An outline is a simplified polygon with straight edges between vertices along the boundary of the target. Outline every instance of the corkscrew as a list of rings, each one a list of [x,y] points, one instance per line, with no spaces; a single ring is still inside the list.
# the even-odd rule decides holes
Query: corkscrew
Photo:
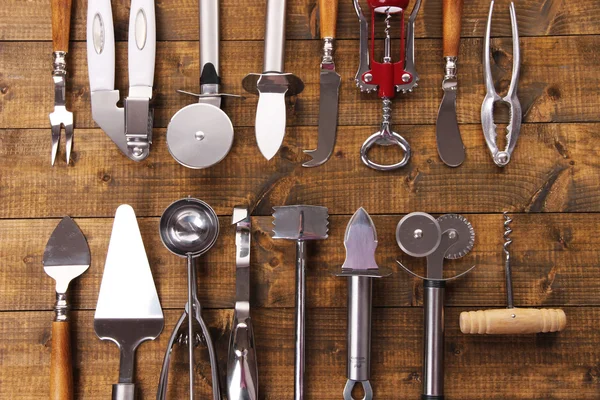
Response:
[[[460,313],[460,330],[466,334],[522,334],[556,332],[566,328],[566,315],[562,309],[514,308],[511,262],[509,247],[513,242],[510,236],[513,231],[510,226],[513,221],[508,214],[504,212],[504,237],[503,249],[504,257],[507,300],[507,308],[464,312]]]
[[[365,141],[361,148],[361,159],[365,165],[371,168],[384,171],[397,169],[406,165],[411,157],[411,149],[407,141],[400,135],[391,129],[392,100],[396,92],[409,93],[417,86],[418,78],[415,67],[414,56],[414,25],[422,0],[417,0],[414,6],[405,29],[404,14],[410,0],[368,0],[368,4],[371,11],[371,25],[369,34],[369,22],[362,12],[359,0],[353,0],[356,13],[360,23],[359,67],[356,76],[356,82],[361,91],[369,93],[377,90],[379,96],[383,101],[383,117],[380,131],[375,133]],[[369,159],[368,153],[375,144],[383,146],[396,145],[403,151],[403,158],[395,164],[379,164]],[[385,32],[383,62],[375,61],[375,30],[376,14],[384,15]],[[400,49],[398,61],[393,62],[391,31],[393,18],[400,20]]]

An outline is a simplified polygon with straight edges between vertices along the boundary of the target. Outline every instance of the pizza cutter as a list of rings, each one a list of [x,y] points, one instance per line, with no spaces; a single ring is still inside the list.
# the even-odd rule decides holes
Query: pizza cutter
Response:
[[[445,214],[436,219],[427,213],[416,212],[407,215],[399,222],[396,232],[397,243],[404,252],[410,256],[427,258],[427,278],[418,275],[399,263],[401,267],[414,276],[424,280],[424,349],[423,390],[422,399],[443,399],[444,361],[444,303],[445,281],[460,277],[471,271],[473,267],[462,273],[448,278],[443,278],[443,265],[444,259],[456,259],[465,256],[473,247],[475,238],[473,227],[466,218],[456,214]]]
[[[172,117],[167,130],[167,142],[169,151],[176,161],[189,168],[196,169],[207,168],[221,161],[228,154],[233,142],[233,126],[229,117],[220,107],[222,96],[239,97],[235,95],[219,93],[220,80],[219,73],[219,2],[212,0],[200,0],[200,55],[201,75],[200,79],[201,93],[196,94],[178,89],[179,93],[190,95],[198,98],[198,103],[189,105],[181,109]]]

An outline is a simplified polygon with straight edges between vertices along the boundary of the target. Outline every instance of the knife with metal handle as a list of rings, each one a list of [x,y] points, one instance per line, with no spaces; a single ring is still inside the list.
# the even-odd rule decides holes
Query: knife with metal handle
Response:
[[[281,146],[285,135],[286,123],[286,110],[285,97],[298,94],[304,89],[304,83],[295,75],[283,72],[285,53],[286,0],[267,0],[267,6],[264,56],[264,68],[262,74],[250,74],[245,77],[242,84],[245,90],[259,95],[255,123],[255,128],[257,143],[262,154],[268,160],[273,158]]]
[[[313,167],[321,165],[330,158],[334,148],[336,139],[338,108],[339,89],[341,81],[340,75],[335,71],[335,67],[333,55],[337,22],[338,0],[319,0],[320,26],[321,38],[323,41],[323,56],[321,65],[320,80],[320,92],[318,138],[317,150],[304,150],[305,153],[311,156],[311,160],[304,163],[303,167]]]
[[[234,207],[233,218],[233,224],[236,224],[236,300],[229,346],[227,366],[227,384],[228,400],[256,400],[258,396],[258,375],[255,342],[252,321],[250,315],[250,265],[251,221],[247,207]]]
[[[44,271],[56,281],[56,293],[55,318],[52,324],[52,338],[50,380],[50,400],[69,400],[73,398],[72,355],[71,350],[67,295],[67,290],[71,280],[82,274],[90,267],[90,252],[85,238],[75,222],[69,217],[64,217],[53,232],[44,251],[43,260]]]
[[[438,113],[436,125],[436,132],[438,152],[440,157],[445,164],[452,167],[458,167],[465,160],[465,150],[458,125],[456,113],[457,81],[457,58],[459,50],[463,0],[443,0],[443,54],[445,62],[445,73],[442,87],[444,94]]]

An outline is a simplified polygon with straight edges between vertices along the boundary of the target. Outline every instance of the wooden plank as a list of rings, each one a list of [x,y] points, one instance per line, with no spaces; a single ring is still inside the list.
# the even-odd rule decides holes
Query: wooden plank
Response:
[[[600,36],[571,36],[551,38],[525,38],[520,41],[523,62],[518,91],[523,110],[524,122],[561,122],[598,121],[598,100],[600,96],[600,77],[593,72],[599,68],[599,58],[589,56],[600,44]],[[48,128],[48,114],[54,102],[50,70],[51,43],[0,43],[0,128]],[[196,42],[163,42],[158,44],[155,86],[155,127],[166,127],[174,112],[195,100],[187,96],[176,93],[177,89],[198,90],[199,74],[198,47]],[[419,87],[411,94],[398,96],[393,106],[394,124],[434,124],[442,94],[439,86],[443,76],[440,40],[421,40],[418,44]],[[288,41],[286,70],[300,75],[307,86],[303,93],[291,99],[288,120],[289,125],[316,125],[318,118],[320,45],[318,41]],[[374,94],[360,94],[354,81],[357,65],[358,41],[340,41],[337,53],[338,69],[342,77],[339,125],[369,125],[374,130],[381,118],[381,100]],[[481,61],[482,40],[478,39],[462,40],[460,59],[458,118],[460,123],[479,123],[481,104],[484,94]],[[222,62],[223,91],[242,94],[241,82],[246,73],[262,71],[262,44],[258,42],[224,42]],[[91,111],[85,44],[77,42],[73,47],[69,65],[68,104],[75,111],[75,128],[94,128]],[[509,84],[512,59],[511,40],[504,38],[493,40],[494,78],[499,90],[506,90]],[[224,108],[236,126],[254,127],[257,97],[251,94],[246,100],[228,99]],[[126,43],[117,45],[117,86],[125,97],[127,93]],[[499,122],[507,122],[508,111],[500,106]]]
[[[596,322],[600,316],[598,308],[567,308],[570,327],[558,334],[505,337],[482,337],[461,335],[458,330],[458,314],[464,309],[448,308],[446,318],[446,394],[449,399],[474,400],[485,394],[485,399],[562,399],[596,399],[599,393],[597,339],[600,333]],[[422,344],[422,311],[418,309],[374,309],[373,318],[371,382],[377,399],[413,399],[419,397],[421,389]],[[3,367],[0,371],[0,397],[13,399],[47,399],[50,350],[50,312],[21,312],[17,313],[0,313],[0,357]],[[346,379],[346,308],[308,310],[307,337],[306,399],[340,399]],[[271,310],[255,309],[253,315],[257,345],[261,398],[268,400],[285,400],[293,398],[293,367],[294,325],[293,309]],[[118,353],[115,344],[99,341],[93,332],[93,312],[74,312],[76,399],[107,399],[110,395],[110,385],[116,382],[118,374]],[[178,311],[167,311],[165,330],[157,341],[142,344],[137,353],[136,382],[143,398],[152,398],[156,391],[163,355],[171,329],[179,315]],[[209,310],[204,313],[217,349],[223,388],[231,313],[227,310]],[[174,352],[169,398],[185,398],[187,389],[186,360],[180,348]],[[205,348],[201,347],[196,352],[197,386],[200,398],[210,398],[210,370]]]
[[[149,159],[137,164],[124,156],[101,130],[75,130],[74,166],[66,168],[62,152],[55,168],[50,167],[50,130],[0,130],[0,218],[58,217],[67,214],[79,217],[112,216],[120,203],[132,204],[140,216],[159,216],[170,202],[188,195],[198,196],[211,204],[220,215],[228,215],[236,204],[249,204],[257,215],[270,215],[272,206],[287,204],[313,204],[327,206],[332,214],[351,214],[361,205],[374,214],[391,213],[398,214],[418,210],[429,212],[500,212],[506,210],[543,212],[600,212],[600,183],[596,143],[599,124],[525,124],[511,162],[505,169],[497,168],[493,163],[478,125],[462,125],[462,135],[467,148],[467,161],[458,169],[447,168],[439,159],[435,142],[435,126],[403,126],[397,128],[413,146],[413,158],[408,166],[394,172],[381,173],[365,167],[359,159],[359,147],[372,131],[373,127],[340,127],[334,157],[320,168],[308,169],[301,166],[304,156],[302,150],[316,146],[316,128],[290,128],[281,151],[272,161],[266,161],[259,152],[252,128],[237,129],[233,149],[224,161],[206,170],[190,170],[179,165],[168,153],[164,130],[157,130]],[[388,162],[399,155],[391,150],[386,154]]]
[[[600,240],[596,234],[597,214],[516,214],[513,226],[511,253],[516,305],[558,307],[565,305],[600,305],[597,249],[600,245]],[[46,243],[58,221],[53,219],[0,220],[0,310],[51,310],[54,304],[53,280],[43,273],[41,260]],[[445,262],[448,274],[460,272],[475,264],[477,268],[467,276],[449,284],[447,300],[448,305],[476,307],[489,306],[502,307],[506,305],[502,249],[503,237],[503,219],[500,214],[468,215],[476,233],[476,246],[470,254],[461,260]],[[295,303],[295,245],[293,241],[271,239],[272,219],[268,217],[254,217],[251,286],[253,306],[273,308],[293,307]],[[399,257],[406,266],[423,275],[424,260],[414,259],[402,254],[395,241],[395,229],[401,215],[374,216],[379,242],[377,257],[379,266],[392,269],[394,275],[375,281],[374,304],[381,307],[419,305],[422,301],[422,283],[405,272],[395,263]],[[310,244],[307,285],[309,308],[338,307],[346,303],[347,281],[332,275],[340,269],[345,257],[343,235],[350,216],[331,216],[330,221],[330,239]],[[204,307],[212,308],[233,307],[235,291],[235,259],[234,230],[228,217],[221,220],[221,234],[214,249],[198,261],[199,296]],[[144,218],[139,221],[147,253],[162,304],[164,308],[180,308],[187,300],[185,262],[167,251],[160,242],[157,218]],[[92,264],[88,271],[70,286],[70,298],[74,309],[95,309],[113,219],[94,218],[76,220],[89,241],[92,255]]]
[[[517,5],[520,36],[569,35],[587,35],[600,33],[600,29],[596,22],[598,13],[596,0],[581,0],[569,3],[559,0],[549,0],[542,2],[534,0],[522,0]],[[0,10],[0,40],[29,41],[50,40],[50,0],[4,0],[4,5]],[[221,32],[223,40],[262,40],[264,36],[265,0],[257,1],[221,0]],[[158,40],[198,40],[198,3],[194,0],[157,0]],[[307,39],[317,37],[318,27],[316,0],[295,0],[288,2],[287,35],[288,39]],[[416,35],[420,38],[441,38],[441,0],[424,1],[417,20]],[[465,3],[462,30],[462,37],[483,37],[490,3],[483,1]],[[358,38],[358,22],[351,1],[340,2],[338,29],[338,37],[343,39]],[[75,0],[73,5],[72,36],[74,40],[85,41],[87,4],[84,0]],[[129,2],[119,1],[112,3],[117,40],[127,40]],[[511,36],[507,2],[499,2],[496,7],[492,29],[493,35]],[[365,1],[362,6],[367,9]]]

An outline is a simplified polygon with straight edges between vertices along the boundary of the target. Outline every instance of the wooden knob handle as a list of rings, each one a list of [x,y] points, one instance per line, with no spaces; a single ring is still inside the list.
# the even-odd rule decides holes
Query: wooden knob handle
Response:
[[[458,56],[460,42],[461,24],[463,9],[463,0],[443,0],[443,57],[454,57]]]
[[[335,38],[336,32],[338,9],[338,0],[319,0],[320,28],[321,38]]]
[[[558,309],[511,308],[513,309],[499,309],[464,312],[460,313],[460,328],[462,333],[467,334],[526,334],[555,332],[563,330],[566,325],[566,316],[563,310]]]
[[[70,335],[69,322],[53,322],[52,327],[51,362],[50,373],[50,400],[69,400],[73,399],[73,380]]]
[[[52,16],[52,29],[53,51],[61,51],[68,52],[70,35],[70,24],[71,16],[72,0],[51,0]]]

